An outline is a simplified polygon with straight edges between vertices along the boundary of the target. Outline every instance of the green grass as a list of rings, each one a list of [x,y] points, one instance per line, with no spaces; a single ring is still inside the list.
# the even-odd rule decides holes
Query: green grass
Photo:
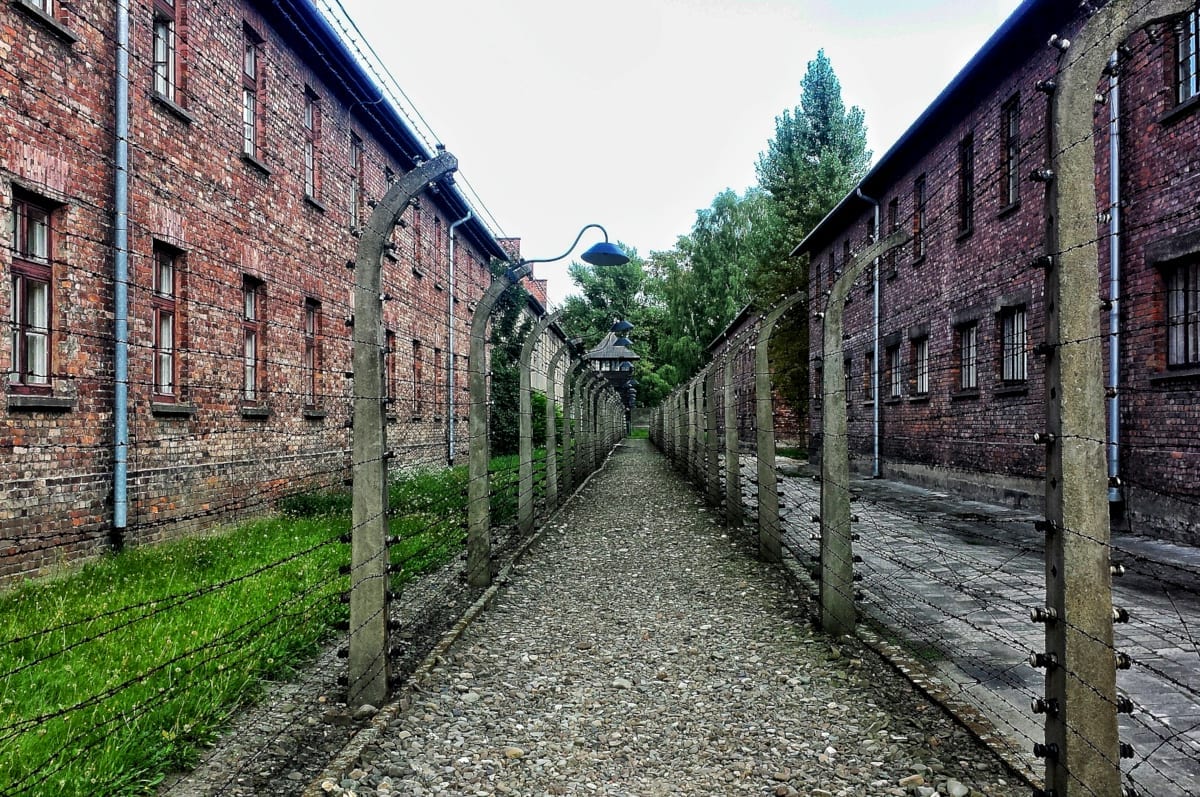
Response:
[[[807,459],[808,454],[805,449],[797,447],[777,447],[775,455],[795,459]]]
[[[190,767],[238,708],[262,694],[265,682],[289,678],[329,640],[348,611],[338,599],[350,582],[337,572],[349,559],[349,547],[340,540],[351,529],[351,498],[348,490],[295,496],[279,502],[280,517],[247,522],[219,535],[130,550],[101,559],[59,579],[27,583],[0,595],[0,794],[149,794],[167,771]],[[408,580],[452,560],[462,550],[466,523],[467,468],[408,473],[389,486],[389,534],[399,538],[390,548],[393,590],[399,591]],[[492,461],[493,525],[511,522],[516,515],[518,476],[516,456]]]
[[[633,427],[629,436],[630,439],[649,439],[649,429],[646,427]]]

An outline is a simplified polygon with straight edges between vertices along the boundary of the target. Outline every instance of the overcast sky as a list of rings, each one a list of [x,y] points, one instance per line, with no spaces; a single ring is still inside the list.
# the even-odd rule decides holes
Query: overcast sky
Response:
[[[525,257],[552,257],[564,251],[584,224],[601,223],[612,237],[646,254],[669,247],[691,228],[696,213],[727,187],[740,192],[755,183],[754,163],[773,135],[775,116],[799,103],[799,86],[808,62],[824,47],[841,82],[845,101],[865,111],[870,148],[880,157],[1018,5],[1018,0],[449,0],[341,0],[344,6],[433,132],[460,161],[460,172],[496,220],[496,234],[521,238]],[[538,275],[551,279],[550,298],[558,302],[573,289],[563,263],[538,266]],[[590,231],[575,254],[594,241]]]

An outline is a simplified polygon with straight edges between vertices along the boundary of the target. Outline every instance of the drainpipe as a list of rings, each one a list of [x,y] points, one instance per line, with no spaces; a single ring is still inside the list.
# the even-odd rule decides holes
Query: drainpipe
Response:
[[[113,409],[114,417],[114,450],[113,454],[114,496],[112,543],[118,549],[123,546],[127,521],[127,460],[129,435],[128,420],[128,228],[129,46],[129,0],[118,0],[116,19],[117,24],[115,110],[116,139],[115,143],[114,232],[114,364],[115,376]]]
[[[448,229],[449,243],[448,247],[449,255],[447,290],[447,319],[448,327],[447,350],[448,365],[447,398],[447,438],[448,464],[452,466],[455,460],[455,346],[454,323],[455,281],[455,260],[456,244],[455,231],[457,227],[473,218],[473,211],[468,210],[466,216],[452,223]]]
[[[1108,499],[1110,503],[1119,503],[1123,500],[1120,484],[1120,400],[1119,393],[1120,343],[1121,257],[1121,217],[1120,108],[1118,69],[1120,55],[1114,52],[1109,61],[1109,177],[1109,254],[1110,262],[1109,303],[1108,434],[1108,474],[1109,478]]]
[[[880,260],[876,258],[873,265],[873,334],[875,355],[873,359],[872,392],[874,399],[872,409],[873,421],[872,440],[872,478],[881,478],[880,450],[881,412],[882,397],[880,393],[879,377],[883,353],[880,350],[880,311],[881,307]],[[873,206],[873,226],[875,239],[880,240],[881,209],[879,201],[867,196],[859,186],[855,191],[858,197]]]

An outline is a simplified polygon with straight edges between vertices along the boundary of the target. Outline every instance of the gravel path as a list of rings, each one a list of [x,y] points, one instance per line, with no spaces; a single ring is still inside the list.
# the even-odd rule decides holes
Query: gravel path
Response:
[[[554,522],[511,574],[511,583],[465,633],[379,738],[361,754],[357,768],[322,784],[328,793],[431,795],[934,795],[1026,795],[1030,792],[995,757],[855,640],[834,641],[808,626],[806,600],[788,592],[780,572],[753,559],[747,534],[730,535],[646,441],[625,441],[605,468]]]

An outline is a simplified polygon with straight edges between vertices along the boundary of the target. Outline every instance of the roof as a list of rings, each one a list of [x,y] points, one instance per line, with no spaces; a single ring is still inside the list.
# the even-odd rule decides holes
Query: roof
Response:
[[[642,359],[637,354],[627,347],[614,345],[618,335],[614,332],[609,332],[598,346],[585,353],[584,358],[588,360],[627,360],[632,361]]]
[[[862,213],[858,191],[879,200],[896,179],[944,139],[946,132],[978,109],[979,100],[1013,78],[1012,64],[1025,62],[1034,51],[1044,48],[1047,38],[1079,15],[1079,4],[1052,0],[1025,0],[1019,6],[920,116],[867,173],[864,177],[791,252],[793,256],[804,253],[813,253],[825,247]]]
[[[316,74],[324,78],[329,88],[352,112],[355,120],[372,133],[401,166],[409,169],[434,157],[349,50],[346,44],[310,0],[255,0],[255,4],[280,35]],[[466,217],[472,208],[454,184],[453,175],[448,175],[432,185],[427,198],[444,210],[448,219],[456,220]],[[485,224],[475,215],[460,228],[463,235],[490,257],[507,260],[507,253]]]

